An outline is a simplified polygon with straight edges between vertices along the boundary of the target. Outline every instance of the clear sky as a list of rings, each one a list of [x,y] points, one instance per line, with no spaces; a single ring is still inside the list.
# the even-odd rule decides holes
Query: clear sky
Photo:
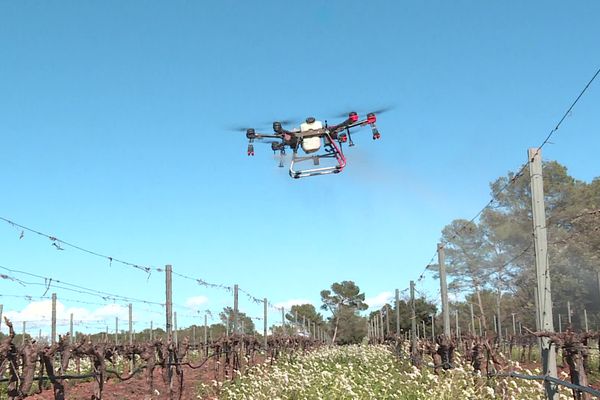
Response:
[[[489,182],[523,164],[527,148],[539,145],[599,66],[600,3],[596,1],[565,2],[391,1],[71,1],[49,2],[0,0],[0,216],[94,251],[142,265],[161,266],[172,263],[174,271],[213,283],[239,286],[278,305],[303,300],[319,305],[319,292],[339,280],[354,280],[370,299],[380,299],[416,280],[434,253],[442,227],[455,218],[472,218],[489,200]],[[267,127],[273,119],[316,117],[322,119],[353,110],[363,113],[390,104],[394,109],[378,118],[382,139],[374,143],[367,128],[355,136],[357,146],[347,151],[348,167],[341,175],[292,180],[278,165],[269,148],[256,146],[256,157],[247,158],[245,135],[227,130],[232,125]],[[0,221],[0,265],[99,290],[164,303],[164,275],[146,273],[69,248],[57,250],[48,239],[14,227]],[[57,292],[64,319],[71,311],[91,329],[127,316],[124,308],[106,300],[45,285],[43,280],[3,271],[8,276],[43,285],[24,285],[9,279],[0,279],[0,302],[13,321],[49,319],[49,303],[35,298]],[[599,173],[600,86],[596,81],[542,154],[565,164],[576,178],[589,181]],[[204,287],[176,276],[173,283],[180,327],[199,320],[197,310],[218,311],[233,302],[231,294],[221,289]],[[164,321],[161,306],[133,303],[137,330]],[[262,308],[241,295],[240,308],[251,316],[261,316]],[[435,297],[437,284],[429,275],[418,287]],[[271,321],[281,315],[271,308]],[[47,324],[30,323],[36,329]]]

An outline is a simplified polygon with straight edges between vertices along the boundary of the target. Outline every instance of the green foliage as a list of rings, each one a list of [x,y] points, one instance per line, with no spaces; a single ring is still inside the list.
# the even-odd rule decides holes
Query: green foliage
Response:
[[[307,321],[316,322],[317,324],[321,324],[324,322],[323,317],[320,313],[317,312],[315,307],[311,304],[303,304],[301,305],[292,305],[290,310],[285,316],[286,320],[291,322],[295,322],[297,317],[298,323],[302,324],[303,318]]]
[[[424,320],[426,323],[426,335],[431,335],[431,325],[430,327],[431,315],[437,314],[437,306],[422,297],[415,299],[415,312],[417,324],[421,324]],[[408,331],[411,329],[411,322],[412,310],[409,301],[403,299],[399,301],[400,333]],[[396,305],[385,304],[380,310],[372,311],[369,315],[369,319],[372,319],[381,313],[385,316],[388,315],[390,320],[390,332],[396,332]]]
[[[466,294],[467,301],[455,305],[463,315],[469,313],[468,302],[474,304],[476,316],[484,315],[489,324],[496,311],[495,301],[499,290],[502,294],[500,315],[504,326],[508,323],[512,326],[510,312],[517,312],[525,326],[535,327],[533,289],[536,285],[530,181],[529,172],[526,168],[524,175],[517,178],[512,174],[499,178],[491,184],[494,202],[493,206],[485,209],[478,222],[455,220],[444,228],[442,236],[445,243],[447,269],[450,280],[449,289],[456,292],[459,298]],[[583,309],[587,310],[591,327],[598,327],[600,320],[600,298],[597,279],[600,266],[600,177],[589,183],[578,181],[569,175],[565,167],[551,160],[543,165],[549,264],[551,273],[553,302],[555,309],[555,325],[557,325],[557,314],[567,315],[567,300],[571,303],[574,327],[583,328]]]
[[[332,328],[332,339],[333,343],[337,343],[337,336],[340,325],[346,330],[345,339],[355,338],[355,334],[348,331],[357,326],[356,321],[357,313],[367,309],[368,305],[364,302],[365,298],[365,294],[360,292],[360,288],[352,281],[344,281],[340,283],[333,283],[330,290],[321,290],[322,310],[329,310],[332,314],[330,321]],[[358,341],[354,341],[351,343],[358,343]]]
[[[251,318],[246,315],[245,313],[238,311],[237,315],[238,331],[240,333],[249,334],[253,334],[255,331],[255,327],[254,323]],[[229,324],[229,331],[232,332],[233,330],[235,318],[235,313],[232,307],[225,307],[219,315],[220,319],[224,325]]]

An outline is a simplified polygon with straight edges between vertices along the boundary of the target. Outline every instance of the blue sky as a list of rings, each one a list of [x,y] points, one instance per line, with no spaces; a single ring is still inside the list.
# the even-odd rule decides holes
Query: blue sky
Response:
[[[143,265],[173,265],[174,271],[215,283],[239,286],[275,304],[304,299],[319,305],[319,292],[338,280],[354,280],[369,298],[382,297],[416,279],[435,252],[441,229],[454,218],[471,218],[489,199],[489,182],[524,163],[528,147],[539,145],[598,67],[599,2],[474,2],[316,1],[288,2],[112,1],[12,2],[0,0],[0,216],[94,251]],[[347,152],[348,168],[340,175],[293,181],[277,163],[268,147],[256,147],[256,157],[246,157],[246,138],[226,129],[233,125],[268,126],[273,119],[316,117],[322,119],[353,110],[363,113],[388,104],[395,108],[378,119],[382,140],[373,142],[367,129],[355,135],[357,146]],[[164,301],[164,276],[150,275],[72,249],[56,250],[49,240],[27,232],[20,240],[20,230],[0,222],[0,265],[157,303]],[[575,178],[589,180],[598,175],[600,89],[596,81],[544,151],[544,157],[564,163]],[[197,309],[217,311],[232,302],[229,292],[202,287],[176,276],[173,291],[181,326],[199,320]],[[0,279],[0,301],[15,320],[44,314],[48,304],[10,296],[43,296],[45,287],[26,285]],[[67,316],[74,306],[77,314],[101,327],[125,310],[97,298],[56,289]],[[163,318],[161,306],[133,304],[137,330]],[[241,296],[240,308],[252,316],[261,316],[261,308]],[[420,283],[421,290],[434,296],[438,284],[429,277]],[[277,310],[271,310],[271,320],[279,319]]]

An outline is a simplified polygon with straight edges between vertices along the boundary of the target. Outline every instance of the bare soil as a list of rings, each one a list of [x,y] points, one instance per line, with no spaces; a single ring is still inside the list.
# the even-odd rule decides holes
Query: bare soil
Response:
[[[162,378],[160,369],[156,368],[154,375],[154,387],[156,391],[151,398],[148,393],[148,388],[143,374],[138,374],[127,381],[120,381],[116,378],[112,378],[105,382],[102,399],[107,400],[149,400],[168,399],[168,392]],[[181,400],[197,400],[202,398],[198,396],[198,384],[201,382],[208,384],[215,378],[214,366],[214,362],[209,362],[201,368],[195,370],[188,367],[182,367],[184,372],[184,384]],[[68,384],[65,380],[66,394],[66,399],[71,400],[92,400],[96,385],[95,381],[73,381]],[[27,399],[38,400],[54,400],[53,391],[49,388],[38,394],[27,397]],[[178,395],[176,392],[172,398],[178,400]]]

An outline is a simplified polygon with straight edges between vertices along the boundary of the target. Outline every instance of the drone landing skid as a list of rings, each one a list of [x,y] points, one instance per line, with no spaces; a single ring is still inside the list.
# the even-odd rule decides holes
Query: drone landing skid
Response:
[[[327,133],[327,144],[325,149],[325,153],[305,156],[298,156],[298,148],[295,149],[292,160],[290,165],[289,174],[294,179],[336,173],[340,173],[346,165],[346,160],[340,149]],[[298,169],[294,169],[299,164],[305,164],[308,162],[312,161],[314,168]],[[320,164],[322,160],[328,160],[330,159],[335,160],[335,165],[321,167]]]

